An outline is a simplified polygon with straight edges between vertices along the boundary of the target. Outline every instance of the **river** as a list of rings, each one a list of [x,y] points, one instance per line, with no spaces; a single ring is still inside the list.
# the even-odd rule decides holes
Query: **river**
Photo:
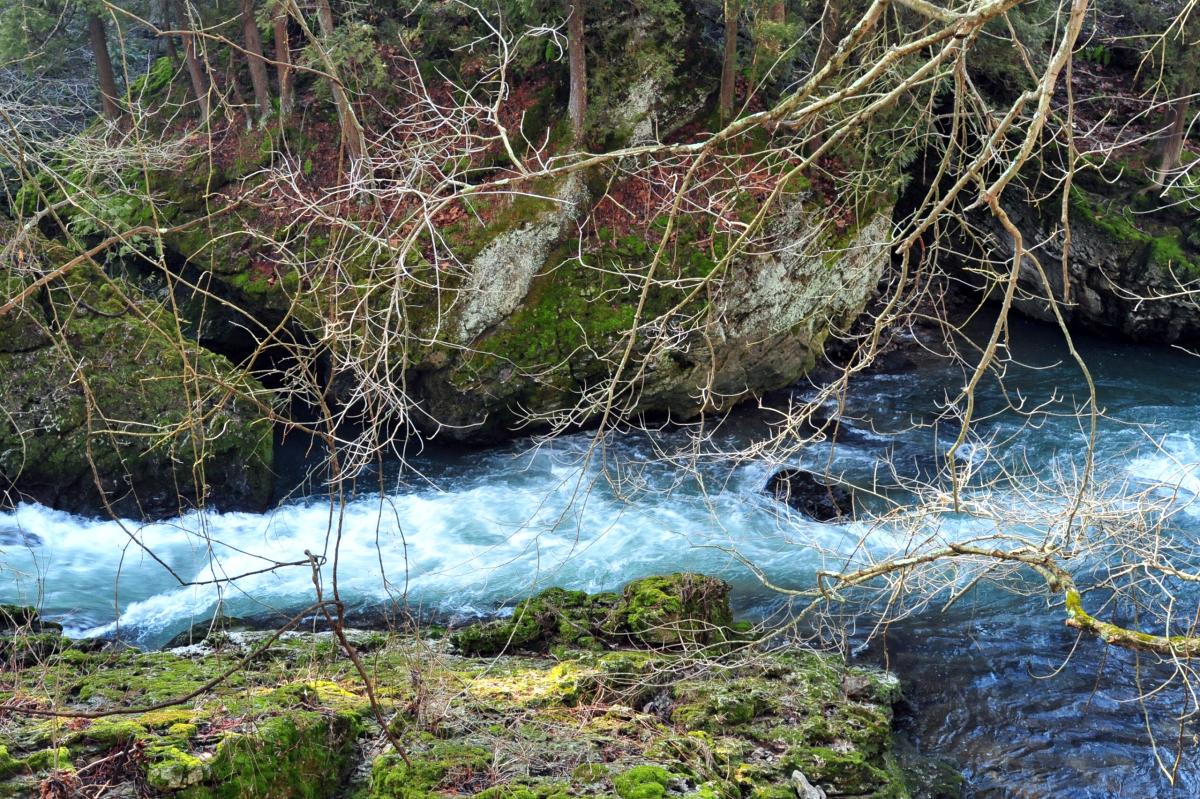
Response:
[[[612,589],[637,576],[687,569],[722,575],[734,585],[734,604],[743,615],[767,616],[785,607],[782,597],[762,587],[742,561],[757,563],[777,584],[810,588],[816,571],[859,549],[886,555],[903,544],[901,534],[857,524],[819,524],[803,518],[761,493],[777,463],[721,457],[763,437],[774,416],[769,410],[740,410],[714,431],[698,463],[687,457],[688,435],[678,430],[612,436],[581,470],[592,437],[584,432],[534,447],[526,440],[484,451],[427,449],[404,472],[386,477],[386,491],[364,491],[339,510],[312,496],[285,501],[268,514],[206,512],[152,524],[86,519],[30,504],[0,515],[0,602],[36,603],[74,635],[116,635],[152,647],[211,615],[219,599],[232,617],[282,613],[313,601],[312,574],[307,564],[263,571],[276,562],[304,561],[304,552],[328,553],[340,524],[339,583],[343,595],[359,602],[401,601],[419,614],[459,620],[487,613],[550,584],[590,590]],[[982,586],[941,612],[941,600],[868,640],[866,624],[850,628],[848,647],[857,659],[894,668],[907,685],[901,728],[922,750],[947,757],[964,769],[973,796],[1086,797],[1200,795],[1197,724],[1177,717],[1190,707],[1177,680],[1144,704],[1133,701],[1143,689],[1172,672],[1085,638],[1062,626],[1062,608],[1044,595]],[[1186,352],[1082,338],[1077,342],[1095,376],[1104,419],[1097,451],[1097,474],[1136,490],[1155,480],[1179,486],[1178,511],[1167,520],[1174,540],[1188,546],[1200,528],[1187,507],[1200,483],[1193,471],[1200,460],[1200,362]],[[852,482],[869,485],[886,455],[902,474],[927,472],[955,437],[954,425],[930,425],[941,401],[964,385],[961,368],[922,359],[919,366],[857,378],[846,400],[844,435],[834,450],[820,444],[801,453],[800,463],[825,464]],[[989,379],[980,386],[977,431],[1009,462],[1034,475],[1068,472],[1082,461],[1087,429],[1068,411],[1086,400],[1086,385],[1055,330],[1014,321],[1010,350],[1014,358],[1004,385],[1008,399],[1030,408],[1055,400],[1032,417],[1003,411],[1000,386]],[[938,522],[946,530],[971,531],[980,521],[948,516]],[[1174,787],[1162,776],[1156,755],[1169,765],[1183,747]],[[1183,595],[1181,614],[1195,613],[1195,597]],[[172,573],[200,584],[182,588]]]

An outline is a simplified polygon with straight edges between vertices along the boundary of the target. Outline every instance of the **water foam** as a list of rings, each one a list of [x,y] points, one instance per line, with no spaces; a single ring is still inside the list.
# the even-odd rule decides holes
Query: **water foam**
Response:
[[[577,462],[579,443],[570,441],[499,470],[495,463],[471,480],[449,480],[449,486],[361,496],[337,510],[318,500],[292,502],[264,515],[208,510],[153,524],[87,519],[28,503],[0,516],[0,526],[36,536],[41,545],[5,548],[4,562],[19,575],[0,589],[2,601],[40,601],[47,612],[63,618],[74,634],[111,634],[118,623],[144,642],[157,642],[169,633],[211,614],[219,601],[228,615],[244,615],[303,606],[314,600],[311,568],[305,564],[262,571],[277,563],[305,561],[305,550],[326,558],[321,575],[328,591],[336,544],[339,587],[344,597],[367,602],[403,598],[416,607],[456,614],[479,614],[552,583],[588,590],[611,589],[634,577],[684,568],[728,575],[743,571],[731,549],[750,559],[780,561],[780,572],[799,576],[818,567],[817,549],[853,548],[859,536],[850,530],[804,521],[758,493],[768,468],[754,463],[731,475],[715,468],[703,484],[718,486],[708,493],[667,466],[639,464],[635,451],[621,452],[626,472],[636,471],[636,479],[615,487],[609,479],[620,459],[582,473]]]

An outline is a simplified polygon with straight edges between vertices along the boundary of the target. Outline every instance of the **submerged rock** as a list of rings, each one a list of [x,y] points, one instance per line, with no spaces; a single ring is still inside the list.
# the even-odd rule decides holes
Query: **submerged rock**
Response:
[[[854,499],[851,491],[842,486],[822,482],[813,472],[796,468],[785,468],[776,472],[768,481],[763,490],[775,499],[785,503],[815,520],[823,522],[838,520],[854,514]]]

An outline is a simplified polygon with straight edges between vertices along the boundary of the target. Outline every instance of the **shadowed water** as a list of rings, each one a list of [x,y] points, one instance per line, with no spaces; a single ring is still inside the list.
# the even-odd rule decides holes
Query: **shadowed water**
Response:
[[[592,590],[612,589],[637,576],[684,569],[720,574],[735,584],[734,602],[743,613],[771,613],[782,601],[762,588],[732,551],[762,567],[776,583],[809,587],[816,571],[857,550],[867,528],[856,524],[826,525],[799,518],[760,492],[776,464],[707,458],[693,471],[660,457],[685,446],[687,437],[678,431],[613,437],[584,470],[580,463],[592,440],[583,433],[534,450],[522,443],[483,452],[432,452],[414,461],[424,475],[351,500],[342,511],[317,498],[288,502],[266,515],[208,512],[148,525],[80,518],[30,504],[0,515],[0,601],[37,603],[76,635],[117,635],[151,647],[212,614],[219,600],[229,616],[259,615],[303,607],[314,599],[309,566],[268,567],[331,553],[338,537],[338,580],[343,595],[366,604],[389,600],[457,619],[487,613],[550,584]],[[1155,697],[1144,717],[1131,656],[1076,637],[1045,598],[982,590],[957,603],[945,615],[930,611],[891,626],[884,637],[855,649],[857,657],[894,667],[909,688],[902,726],[923,749],[955,759],[969,775],[975,795],[1044,797],[1189,796],[1200,793],[1194,723],[1171,721],[1182,700],[1177,685]],[[1200,486],[1194,466],[1200,458],[1200,372],[1189,354],[1087,340],[1080,345],[1096,377],[1101,405],[1108,413],[1098,451],[1098,472],[1107,479],[1179,483],[1185,503]],[[957,432],[951,425],[911,428],[934,419],[938,403],[964,384],[960,369],[930,363],[904,372],[860,378],[848,398],[844,435],[832,454],[826,444],[805,451],[802,462],[825,463],[854,482],[869,484],[885,455],[905,473],[930,473]],[[991,415],[1002,407],[999,388],[990,382],[981,387],[980,432],[1000,440],[1006,458],[1040,475],[1080,462],[1086,436],[1078,420],[1065,415]],[[1030,368],[1012,367],[1005,385],[1010,400],[1034,406],[1054,396],[1061,412],[1084,402],[1086,386],[1053,331],[1031,325],[1014,326],[1013,353]],[[720,428],[710,445],[732,451],[764,434],[770,413],[742,411]],[[1158,772],[1146,718],[1168,763],[1185,747],[1175,789]],[[888,555],[904,545],[901,535],[872,529],[866,547],[872,556]],[[988,529],[981,522],[949,517],[941,523],[948,538]],[[1188,542],[1200,529],[1185,508],[1172,534]],[[1142,657],[1142,677],[1151,683],[1159,671]],[[1195,610],[1195,597],[1184,596],[1184,616]],[[326,586],[332,578],[332,557],[322,571]]]

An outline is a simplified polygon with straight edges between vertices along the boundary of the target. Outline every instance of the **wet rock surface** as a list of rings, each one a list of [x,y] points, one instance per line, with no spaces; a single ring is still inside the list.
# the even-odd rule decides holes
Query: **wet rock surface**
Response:
[[[772,475],[763,491],[776,500],[784,503],[817,521],[826,522],[854,516],[854,497],[850,490],[842,486],[826,482],[810,471],[797,468],[783,468]]]

